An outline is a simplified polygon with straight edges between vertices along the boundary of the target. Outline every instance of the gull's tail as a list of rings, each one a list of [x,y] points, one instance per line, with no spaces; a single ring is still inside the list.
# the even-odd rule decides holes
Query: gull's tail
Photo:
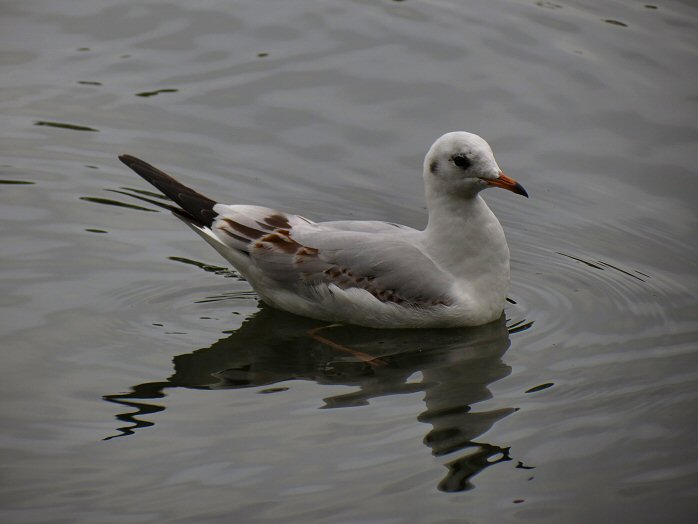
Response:
[[[217,202],[185,186],[172,177],[144,161],[130,155],[120,155],[119,159],[126,165],[181,207],[176,207],[140,197],[158,206],[167,208],[182,218],[187,219],[199,226],[210,228],[217,215],[213,208]]]

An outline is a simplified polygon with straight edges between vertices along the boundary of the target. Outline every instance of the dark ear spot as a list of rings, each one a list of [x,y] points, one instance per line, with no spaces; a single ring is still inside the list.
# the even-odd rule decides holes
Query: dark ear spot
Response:
[[[439,164],[437,160],[433,160],[430,164],[429,168],[431,173],[434,175],[436,175],[438,171],[439,165]]]

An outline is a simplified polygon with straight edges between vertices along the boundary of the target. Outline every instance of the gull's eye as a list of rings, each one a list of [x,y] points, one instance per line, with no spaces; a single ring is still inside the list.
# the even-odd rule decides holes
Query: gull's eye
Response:
[[[465,170],[466,169],[471,165],[470,159],[464,154],[460,154],[462,155],[457,155],[452,158],[452,159],[456,166],[457,166]]]

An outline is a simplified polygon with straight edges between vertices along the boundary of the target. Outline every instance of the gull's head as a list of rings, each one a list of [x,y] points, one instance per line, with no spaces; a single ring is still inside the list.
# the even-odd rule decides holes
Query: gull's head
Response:
[[[514,180],[506,176],[498,166],[491,148],[487,142],[479,136],[468,132],[453,132],[442,135],[431,147],[425,157],[424,166],[424,176],[427,187],[436,190],[471,198],[476,195],[482,190],[492,186],[500,187],[521,195],[528,197],[526,190]]]

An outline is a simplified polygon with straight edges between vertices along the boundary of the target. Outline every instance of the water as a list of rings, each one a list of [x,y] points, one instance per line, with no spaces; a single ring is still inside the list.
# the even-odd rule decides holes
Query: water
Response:
[[[696,447],[696,176],[698,53],[695,37],[698,12],[692,2],[494,1],[467,4],[451,1],[201,2],[53,1],[4,1],[0,18],[0,112],[3,121],[0,204],[2,248],[1,521],[15,523],[322,522],[693,522],[698,482]],[[488,138],[503,169],[527,187],[531,200],[493,189],[484,195],[505,226],[512,252],[512,286],[505,321],[473,330],[387,332],[346,327],[324,330],[323,336],[381,359],[376,366],[306,336],[317,323],[260,307],[250,288],[176,218],[114,191],[149,188],[115,159],[120,152],[142,156],[216,199],[273,206],[317,219],[374,218],[423,227],[425,220],[420,167],[424,151],[441,133],[461,128]]]

